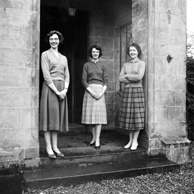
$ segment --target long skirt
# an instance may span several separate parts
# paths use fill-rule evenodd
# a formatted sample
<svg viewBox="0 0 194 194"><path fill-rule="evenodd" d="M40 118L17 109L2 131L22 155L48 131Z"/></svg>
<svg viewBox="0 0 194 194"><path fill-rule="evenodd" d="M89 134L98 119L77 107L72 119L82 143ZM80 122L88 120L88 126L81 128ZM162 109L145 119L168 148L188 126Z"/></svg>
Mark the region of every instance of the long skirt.
<svg viewBox="0 0 194 194"><path fill-rule="evenodd" d="M91 95L86 89L83 100L82 113L82 123L85 124L107 124L107 115L106 108L105 99L104 95L101 99L97 100L91 96ZM94 92L99 93L102 91L103 87L102 85L96 84L90 84L90 87Z"/></svg>
<svg viewBox="0 0 194 194"><path fill-rule="evenodd" d="M124 88L124 90L122 94L122 98L121 102L119 118L119 127L124 129L127 130L140 130L144 129L145 111L145 101L144 97L143 88L141 87L130 87L128 88Z"/></svg>
<svg viewBox="0 0 194 194"><path fill-rule="evenodd" d="M68 118L68 111L67 98L66 96L64 100L60 100L59 98L48 85L44 82L42 88L42 93L40 103L40 131L58 131L62 132L69 131ZM54 84L58 90L58 91L62 91L64 88L64 81L54 80L53 82Z"/></svg>

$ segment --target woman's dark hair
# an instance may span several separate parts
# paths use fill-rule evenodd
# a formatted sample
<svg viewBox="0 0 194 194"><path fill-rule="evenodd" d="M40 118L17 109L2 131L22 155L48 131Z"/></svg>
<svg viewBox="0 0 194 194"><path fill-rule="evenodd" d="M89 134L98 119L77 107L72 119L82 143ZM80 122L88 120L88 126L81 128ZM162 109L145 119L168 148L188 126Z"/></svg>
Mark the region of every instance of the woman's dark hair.
<svg viewBox="0 0 194 194"><path fill-rule="evenodd" d="M89 50L89 55L92 59L93 55L92 57L92 49L94 48L99 51L99 59L102 55L102 50L100 46L98 45L92 45Z"/></svg>
<svg viewBox="0 0 194 194"><path fill-rule="evenodd" d="M130 47L135 47L138 52L138 57L139 59L142 55L142 51L139 45L135 43L132 43L128 46L127 51L128 56L129 54Z"/></svg>
<svg viewBox="0 0 194 194"><path fill-rule="evenodd" d="M48 42L49 42L49 38L54 34L58 35L59 39L59 42L62 43L63 43L64 38L62 34L63 33L58 32L60 31L53 30L49 32L46 36L45 41Z"/></svg>

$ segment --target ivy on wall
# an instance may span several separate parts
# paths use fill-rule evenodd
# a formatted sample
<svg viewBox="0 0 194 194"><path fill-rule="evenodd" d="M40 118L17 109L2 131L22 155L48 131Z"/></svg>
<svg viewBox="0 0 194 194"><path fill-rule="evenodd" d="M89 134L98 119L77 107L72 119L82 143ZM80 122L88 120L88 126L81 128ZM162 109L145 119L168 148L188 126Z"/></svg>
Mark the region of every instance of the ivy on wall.
<svg viewBox="0 0 194 194"><path fill-rule="evenodd" d="M190 34L187 38L187 49L186 68L186 81L187 85L186 98L186 118L188 135L188 139L192 141L194 141L194 34Z"/></svg>

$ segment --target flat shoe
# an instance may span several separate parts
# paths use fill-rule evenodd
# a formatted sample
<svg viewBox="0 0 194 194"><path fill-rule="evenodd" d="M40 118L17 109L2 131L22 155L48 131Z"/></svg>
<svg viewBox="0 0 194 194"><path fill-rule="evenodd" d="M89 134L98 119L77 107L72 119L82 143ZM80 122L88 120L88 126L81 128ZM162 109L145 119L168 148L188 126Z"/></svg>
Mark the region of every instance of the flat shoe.
<svg viewBox="0 0 194 194"><path fill-rule="evenodd" d="M63 158L64 156L64 154L60 152L61 153L58 153L54 151L53 151L57 157L59 157Z"/></svg>
<svg viewBox="0 0 194 194"><path fill-rule="evenodd" d="M47 152L47 156L51 159L56 159L56 155L54 154L48 154Z"/></svg>
<svg viewBox="0 0 194 194"><path fill-rule="evenodd" d="M99 145L100 146L95 146L95 149L100 149L101 146Z"/></svg>
<svg viewBox="0 0 194 194"><path fill-rule="evenodd" d="M94 146L95 145L95 141L94 143L89 143L90 146Z"/></svg>
<svg viewBox="0 0 194 194"><path fill-rule="evenodd" d="M131 146L131 144L128 144L124 146L125 149L129 149Z"/></svg>
<svg viewBox="0 0 194 194"><path fill-rule="evenodd" d="M132 145L130 149L131 150L136 150L138 146L138 144L135 146Z"/></svg>
<svg viewBox="0 0 194 194"><path fill-rule="evenodd" d="M54 154L48 154L48 153L45 148L46 155L51 159L56 159L56 155Z"/></svg>

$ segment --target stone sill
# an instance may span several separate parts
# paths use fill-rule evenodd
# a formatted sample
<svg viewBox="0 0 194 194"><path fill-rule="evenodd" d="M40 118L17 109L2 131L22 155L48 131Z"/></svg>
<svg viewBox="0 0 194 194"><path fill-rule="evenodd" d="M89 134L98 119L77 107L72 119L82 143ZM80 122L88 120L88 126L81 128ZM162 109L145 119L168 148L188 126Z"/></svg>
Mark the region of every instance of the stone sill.
<svg viewBox="0 0 194 194"><path fill-rule="evenodd" d="M169 146L174 145L175 148L179 146L181 144L183 146L190 146L188 145L192 142L185 137L183 138L165 138L161 139L161 141L164 145L165 143L165 146Z"/></svg>

